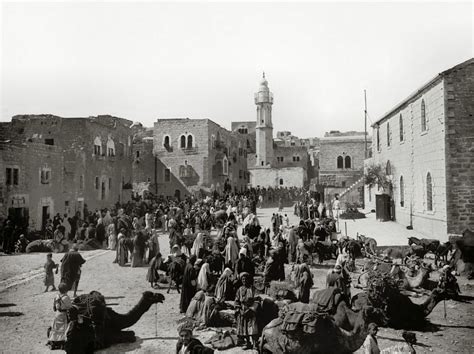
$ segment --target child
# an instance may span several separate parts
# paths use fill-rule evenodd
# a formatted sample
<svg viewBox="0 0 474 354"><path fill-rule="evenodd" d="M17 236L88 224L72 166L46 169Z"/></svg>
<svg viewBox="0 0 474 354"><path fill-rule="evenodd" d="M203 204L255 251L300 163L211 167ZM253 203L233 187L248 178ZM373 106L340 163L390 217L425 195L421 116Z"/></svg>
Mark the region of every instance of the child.
<svg viewBox="0 0 474 354"><path fill-rule="evenodd" d="M59 293L57 295L54 300L53 309L55 312L55 316L53 320L52 325L49 330L48 337L48 345L53 349L62 349L64 344L66 340L66 334L68 322L67 317L67 312L72 306L71 300L67 294L67 285L61 282L58 286Z"/></svg>
<svg viewBox="0 0 474 354"><path fill-rule="evenodd" d="M52 286L52 291L55 291L56 289L54 285L54 278L53 269L56 269L56 275L58 272L58 264L54 264L56 263L52 260L52 254L48 252L46 262L44 266L45 272L45 277L44 284L46 288L44 292L48 291L49 286Z"/></svg>

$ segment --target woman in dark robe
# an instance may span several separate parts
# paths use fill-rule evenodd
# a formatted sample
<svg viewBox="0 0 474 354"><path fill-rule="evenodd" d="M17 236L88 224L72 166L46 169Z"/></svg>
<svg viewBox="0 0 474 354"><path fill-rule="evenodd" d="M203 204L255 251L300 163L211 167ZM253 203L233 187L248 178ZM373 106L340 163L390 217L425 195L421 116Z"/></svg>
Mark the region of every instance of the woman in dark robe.
<svg viewBox="0 0 474 354"><path fill-rule="evenodd" d="M299 301L305 303L309 303L310 295L310 290L314 283L313 284L312 274L307 264L303 263L299 266L299 270L298 274L299 278L298 280L299 284ZM305 262L308 260L304 257Z"/></svg>
<svg viewBox="0 0 474 354"><path fill-rule="evenodd" d="M125 266L128 261L128 248L127 244L128 240L125 234L127 232L126 231L123 227L118 235L117 256L117 260L116 260L120 267L121 266Z"/></svg>
<svg viewBox="0 0 474 354"><path fill-rule="evenodd" d="M80 275L80 269L82 265L86 262L81 255L77 251L77 247L73 247L69 252L65 254L61 260L61 283L65 283L67 291L71 290L75 284L74 295L75 296L77 289L77 285L79 281Z"/></svg>
<svg viewBox="0 0 474 354"><path fill-rule="evenodd" d="M142 267L146 249L146 237L143 233L142 231L138 231L136 235L133 240L133 249L131 267Z"/></svg>
<svg viewBox="0 0 474 354"><path fill-rule="evenodd" d="M185 313L190 303L196 292L196 282L197 274L194 265L196 261L196 255L191 255L188 260L186 266L184 270L182 288L181 296L180 301L180 313Z"/></svg>

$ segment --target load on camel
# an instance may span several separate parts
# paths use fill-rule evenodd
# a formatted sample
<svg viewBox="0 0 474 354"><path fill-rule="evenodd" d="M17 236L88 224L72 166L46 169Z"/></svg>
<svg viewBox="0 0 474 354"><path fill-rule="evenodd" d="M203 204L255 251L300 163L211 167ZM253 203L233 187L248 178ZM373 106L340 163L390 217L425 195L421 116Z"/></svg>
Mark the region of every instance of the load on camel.
<svg viewBox="0 0 474 354"><path fill-rule="evenodd" d="M401 293L398 287L397 281L387 274L382 274L372 273L369 278L368 283L368 291L357 294L352 298L351 302L353 309L360 309L369 306L373 306L384 311L388 319L388 326L397 329L414 329L422 327L426 322L426 318L440 301L455 297L451 294L457 293L452 288L437 288L432 291L425 301L419 304L413 303L408 296ZM453 286L452 282L449 287Z"/></svg>
<svg viewBox="0 0 474 354"><path fill-rule="evenodd" d="M359 288L366 288L370 277L372 273L391 275L398 283L400 289L413 290L422 287L424 287L428 280L431 272L433 270L431 265L420 261L418 257L416 257L416 261L412 261L411 267L408 268L391 262L368 262L364 267L365 271L358 277L357 286Z"/></svg>
<svg viewBox="0 0 474 354"><path fill-rule="evenodd" d="M152 305L158 303L162 303L165 299L162 294L147 291L143 293L141 298L138 303L127 314L119 314L109 307L107 307L104 296L95 290L90 293L79 296L73 300L72 307L68 312L69 324L66 337L65 349L66 353L91 353L96 350L106 348L114 344L134 342L136 339L133 331L122 331L125 329L133 326Z"/></svg>
<svg viewBox="0 0 474 354"><path fill-rule="evenodd" d="M280 317L273 320L264 328L261 338L260 348L262 353L352 353L361 347L368 333L368 324L372 322L383 324L383 317L380 311L370 307L366 307L357 313L357 314L352 320L354 327L350 330L346 330L337 325L335 319L327 313L322 313L318 311L318 304L293 303L288 306L286 312L282 311Z"/></svg>

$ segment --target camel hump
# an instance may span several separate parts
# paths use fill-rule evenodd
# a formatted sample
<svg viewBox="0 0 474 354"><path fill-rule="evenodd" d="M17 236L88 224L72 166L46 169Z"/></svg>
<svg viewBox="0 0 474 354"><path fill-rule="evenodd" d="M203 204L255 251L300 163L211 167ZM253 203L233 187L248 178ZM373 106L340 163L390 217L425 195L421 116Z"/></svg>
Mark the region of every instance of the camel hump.
<svg viewBox="0 0 474 354"><path fill-rule="evenodd" d="M329 288L317 291L312 295L311 303L317 305L318 311L321 312L332 312L336 309L339 304L343 299L343 297L340 289L335 287L329 287Z"/></svg>

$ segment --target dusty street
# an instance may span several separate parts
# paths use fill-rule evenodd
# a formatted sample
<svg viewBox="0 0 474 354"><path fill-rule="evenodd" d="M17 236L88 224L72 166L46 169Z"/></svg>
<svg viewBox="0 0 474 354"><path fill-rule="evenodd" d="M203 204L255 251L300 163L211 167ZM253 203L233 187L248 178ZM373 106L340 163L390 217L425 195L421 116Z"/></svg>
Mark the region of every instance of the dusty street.
<svg viewBox="0 0 474 354"><path fill-rule="evenodd" d="M46 346L46 330L53 317L52 309L55 292L43 293L43 277L40 271L44 262L45 254L31 254L16 256L0 256L1 275L0 280L0 315L1 319L0 350L5 353L39 353L50 352ZM82 253L88 260L83 267L79 295L95 289L106 296L107 303L119 312L126 312L137 303L143 291L150 289L145 279L147 268L120 267L112 263L116 252L99 250ZM441 329L436 332L417 333L419 345L414 348L420 353L465 353L474 352L474 312L472 304L446 301L447 319L444 318L443 303L439 304L428 318ZM168 294L163 290L166 300L164 304L154 305L132 329L136 333L137 341L132 344L114 346L101 352L106 353L128 352L151 353L173 353L177 339L176 322L179 318L179 296L174 289ZM379 346L383 348L396 344L401 341L401 331L382 328L379 333ZM313 268L315 283L314 290L323 288L328 267L324 265ZM465 278L458 278L464 295L474 295L473 281L468 282ZM277 210L259 210L259 216L263 225L269 226L271 214ZM169 249L167 236L163 235L160 240L162 253L167 254ZM284 209L293 224L297 221L290 209ZM54 253L53 258L57 263L63 255ZM203 338L209 335L209 331L205 334L197 332L198 337ZM433 273L432 278L436 279L437 273ZM60 279L56 276L56 286ZM235 348L232 352L241 352ZM352 279L358 279L355 274Z"/></svg>

